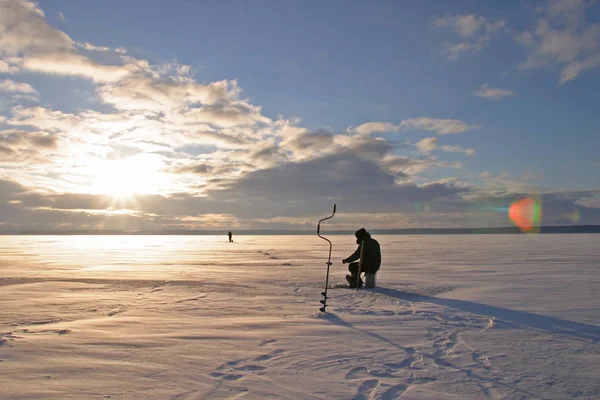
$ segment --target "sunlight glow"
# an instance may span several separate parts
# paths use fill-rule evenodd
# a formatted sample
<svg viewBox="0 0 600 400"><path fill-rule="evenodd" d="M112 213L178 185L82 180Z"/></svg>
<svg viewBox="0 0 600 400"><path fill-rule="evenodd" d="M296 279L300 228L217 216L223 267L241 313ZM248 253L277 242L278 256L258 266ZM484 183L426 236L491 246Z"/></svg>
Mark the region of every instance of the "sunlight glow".
<svg viewBox="0 0 600 400"><path fill-rule="evenodd" d="M121 199L134 197L135 195L156 193L160 178L159 171L161 164L151 157L137 156L125 159L109 161L102 160L89 166L88 174L91 176L94 183L89 188L90 192L97 194L102 194Z"/></svg>

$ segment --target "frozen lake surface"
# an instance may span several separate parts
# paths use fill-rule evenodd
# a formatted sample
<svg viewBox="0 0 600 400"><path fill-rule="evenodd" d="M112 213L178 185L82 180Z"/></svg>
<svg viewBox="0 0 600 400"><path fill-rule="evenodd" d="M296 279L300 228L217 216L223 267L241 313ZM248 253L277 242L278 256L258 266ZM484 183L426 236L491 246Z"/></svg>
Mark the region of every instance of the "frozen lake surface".
<svg viewBox="0 0 600 400"><path fill-rule="evenodd" d="M0 236L0 386L2 399L396 399L408 400L469 399L600 399L600 235L489 235L373 236L381 243L383 261L375 289L355 291L341 287L347 270L340 262L356 249L353 236L330 236L334 244L327 314L318 312L325 276L328 244L315 236L234 236L234 244L222 236Z"/></svg>

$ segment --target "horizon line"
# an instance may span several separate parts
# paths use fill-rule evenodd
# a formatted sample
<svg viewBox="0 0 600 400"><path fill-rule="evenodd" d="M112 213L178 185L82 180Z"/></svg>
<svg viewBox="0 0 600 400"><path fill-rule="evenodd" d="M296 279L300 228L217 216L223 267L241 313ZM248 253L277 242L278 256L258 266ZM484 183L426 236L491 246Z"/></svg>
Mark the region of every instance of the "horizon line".
<svg viewBox="0 0 600 400"><path fill-rule="evenodd" d="M227 234L228 229L201 229L139 230L94 229L90 230L82 229L64 229L60 230L44 229L37 229L17 230L0 230L0 235L4 236L9 235L218 235ZM369 229L368 231L374 234L490 234L496 233L509 234L527 233L514 226L506 226L504 227L464 228L415 228ZM586 224L588 225L562 225L536 226L532 228L530 232L541 233L600 233L600 225ZM234 231L234 235L259 235L263 234L278 235L307 235L316 233L316 230L272 229L242 229ZM339 235L345 235L354 234L355 230L331 230L326 234Z"/></svg>

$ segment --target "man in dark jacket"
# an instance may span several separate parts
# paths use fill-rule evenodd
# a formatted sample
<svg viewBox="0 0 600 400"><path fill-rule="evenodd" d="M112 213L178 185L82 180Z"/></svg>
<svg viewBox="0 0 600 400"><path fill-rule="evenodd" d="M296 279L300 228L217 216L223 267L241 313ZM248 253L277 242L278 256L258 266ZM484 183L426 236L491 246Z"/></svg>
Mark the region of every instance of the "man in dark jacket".
<svg viewBox="0 0 600 400"><path fill-rule="evenodd" d="M381 263L381 255L379 243L363 228L355 232L356 242L359 245L356 251L350 256L342 261L343 264L350 263L348 269L352 275L347 275L346 278L351 287L362 287L363 283L362 279L358 275L359 263L355 261L360 259L362 246L364 246L363 257L362 262L363 260L362 272L376 272L379 270Z"/></svg>

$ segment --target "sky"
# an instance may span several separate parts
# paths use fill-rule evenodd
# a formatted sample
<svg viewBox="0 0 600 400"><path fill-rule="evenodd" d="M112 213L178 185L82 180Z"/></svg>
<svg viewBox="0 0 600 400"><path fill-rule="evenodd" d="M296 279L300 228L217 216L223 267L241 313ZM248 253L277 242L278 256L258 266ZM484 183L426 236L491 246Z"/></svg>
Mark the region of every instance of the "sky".
<svg viewBox="0 0 600 400"><path fill-rule="evenodd" d="M82 229L165 230L178 229L310 229L337 204L338 213L329 226L339 229L372 229L511 226L510 204L525 204L522 199L534 199L542 225L600 224L600 2L588 0L511 1L299 1L211 2L195 0L165 1L82 2L74 0L0 0L0 231Z"/></svg>

